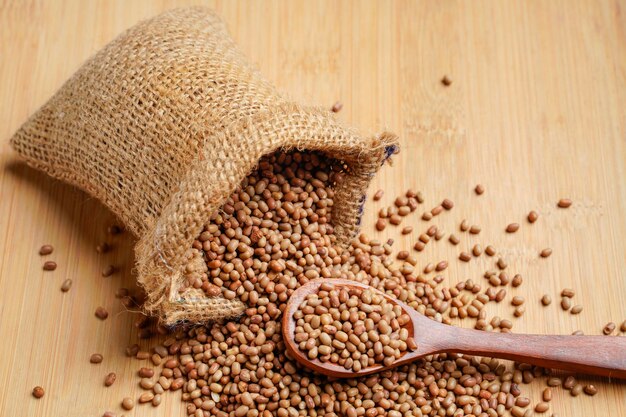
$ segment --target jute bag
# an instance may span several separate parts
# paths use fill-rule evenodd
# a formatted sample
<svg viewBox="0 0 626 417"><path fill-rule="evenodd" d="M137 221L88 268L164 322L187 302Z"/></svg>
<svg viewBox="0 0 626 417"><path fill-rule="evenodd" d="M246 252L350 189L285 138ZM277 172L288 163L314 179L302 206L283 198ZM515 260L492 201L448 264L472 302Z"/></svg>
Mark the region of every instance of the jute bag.
<svg viewBox="0 0 626 417"><path fill-rule="evenodd" d="M396 136L387 133L374 137L365 137L342 125L326 110L303 107L284 99L247 61L231 39L223 22L210 11L201 7L174 10L138 24L121 35L83 65L42 108L23 125L10 141L14 149L31 165L79 187L99 199L114 212L139 239L135 248L138 278L147 295L145 310L160 317L167 324L186 322L198 323L239 315L245 307L240 301L206 297L202 290L186 289L180 293L191 246L211 215L255 167L260 157L281 149L316 150L346 162L350 173L337 190L333 213L333 225L340 241L347 242L356 232L367 184L396 144Z"/></svg>

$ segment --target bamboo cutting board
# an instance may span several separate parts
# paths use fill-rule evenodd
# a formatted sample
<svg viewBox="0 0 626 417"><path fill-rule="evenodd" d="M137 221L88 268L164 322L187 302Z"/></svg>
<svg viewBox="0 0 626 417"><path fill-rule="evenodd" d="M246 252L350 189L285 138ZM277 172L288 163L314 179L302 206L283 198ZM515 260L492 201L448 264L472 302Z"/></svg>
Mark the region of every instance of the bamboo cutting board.
<svg viewBox="0 0 626 417"><path fill-rule="evenodd" d="M486 1L337 1L206 2L220 12L244 51L270 80L299 100L329 107L338 99L345 104L338 117L368 130L388 128L401 136L402 153L375 178L373 188L387 191L380 202L367 201L364 231L373 235L376 212L410 187L424 192L427 207L450 197L456 206L434 222L444 229L462 235L457 247L442 239L418 255L420 264L448 259L447 283L469 278L482 283L481 273L490 265L487 257L465 264L456 261L459 252L476 243L498 247L512 269L524 275L524 285L509 292L526 297L526 315L513 321L515 332L568 334L577 329L596 335L609 320L618 324L626 319L626 64L626 1L555 0L548 2ZM110 238L105 230L114 220L111 214L89 196L24 166L13 155L7 143L13 132L91 55L128 26L167 9L197 2L143 1L4 1L0 1L0 341L0 416L99 416L108 410L123 414L119 403L124 396L137 397L141 391L135 371L145 364L125 357L124 348L138 338L132 323L137 314L127 311L113 295L118 287L132 288L133 242L128 235ZM573 398L564 390L556 390L551 410L561 416L626 416L626 383L582 377L598 386L598 395ZM128 416L185 415L179 392L166 396L160 408L137 406ZM426 224L416 215L404 221L416 231L402 238L398 228L388 228L377 236L396 239L395 248L410 248ZM585 306L580 316L564 313L558 305L561 288L575 289L574 302ZM482 227L481 235L471 237L456 231L463 218ZM489 313L512 319L513 307L507 302L489 306ZM536 403L546 382L537 381L521 390ZM107 321L96 320L93 310L101 304L111 312ZM55 252L44 259L36 251L46 242L55 246ZM555 208L557 199L569 196L575 203L567 210ZM114 371L119 377L110 389L102 386L106 373ZM38 401L29 394L36 384L44 387L47 395ZM97 254L94 247L107 240L114 247L108 254ZM120 270L106 279L99 271L111 263ZM49 259L59 263L56 271L42 272L42 263ZM531 208L541 215L532 227L524 219ZM509 236L503 229L511 222L521 223L520 231ZM104 361L98 365L88 363L93 352L103 353ZM543 308L538 300L545 293L552 295L553 304ZM65 295L58 289L67 277L75 282ZM554 249L551 258L540 259L537 252L546 247ZM480 198L471 191L478 182L487 188ZM453 82L447 88L440 81L445 74Z"/></svg>

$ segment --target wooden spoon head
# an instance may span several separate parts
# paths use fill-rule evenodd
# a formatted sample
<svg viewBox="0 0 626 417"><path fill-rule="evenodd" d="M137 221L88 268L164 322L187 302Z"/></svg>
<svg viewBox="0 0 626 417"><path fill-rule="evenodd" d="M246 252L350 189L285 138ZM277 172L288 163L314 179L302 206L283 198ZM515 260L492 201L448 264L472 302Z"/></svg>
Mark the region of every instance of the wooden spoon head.
<svg viewBox="0 0 626 417"><path fill-rule="evenodd" d="M308 295L319 291L319 287L324 283L329 283L338 288L350 288L369 289L383 295L388 301L400 306L411 319L404 327L409 331L409 337L414 337L415 328L414 324L416 315L420 316L415 310L398 300L372 287L355 281L340 279L319 279L311 281L297 289L292 295L283 314L282 323L282 333L287 350L296 361L307 368L318 373L337 378L349 378L367 375L389 369L411 361L429 353L425 352L418 355L416 351L407 351L390 366L376 365L364 368L357 373L340 365L329 362L323 362L317 359L310 360L305 352L301 351L295 341L295 332L296 322L294 314Z"/></svg>

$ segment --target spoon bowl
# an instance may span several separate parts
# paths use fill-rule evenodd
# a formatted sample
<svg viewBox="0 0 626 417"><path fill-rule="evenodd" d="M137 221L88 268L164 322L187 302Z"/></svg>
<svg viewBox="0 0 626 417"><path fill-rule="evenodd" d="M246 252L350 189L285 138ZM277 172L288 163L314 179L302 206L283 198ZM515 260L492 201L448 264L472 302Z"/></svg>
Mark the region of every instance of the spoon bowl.
<svg viewBox="0 0 626 417"><path fill-rule="evenodd" d="M364 376L400 366L437 353L458 353L507 359L545 367L618 378L626 378L626 337L534 335L489 332L463 328L447 325L431 320L403 302L370 286L355 281L340 279L318 279L311 281L297 289L292 295L283 314L282 323L282 332L287 350L296 361L310 370L335 378L347 378ZM294 339L296 324L294 314L308 295L318 292L322 283L332 283L336 288L359 289L368 289L379 294L395 305L399 305L411 320L404 326L417 344L417 349L405 352L389 366L378 364L355 371L331 362L323 362L318 359L309 359L306 353L300 349Z"/></svg>

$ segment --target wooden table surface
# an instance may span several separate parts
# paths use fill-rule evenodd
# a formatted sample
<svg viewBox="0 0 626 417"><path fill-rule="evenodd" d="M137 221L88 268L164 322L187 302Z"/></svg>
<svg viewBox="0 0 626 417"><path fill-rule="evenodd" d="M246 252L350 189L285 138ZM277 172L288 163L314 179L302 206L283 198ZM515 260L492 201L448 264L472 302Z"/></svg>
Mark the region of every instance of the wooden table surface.
<svg viewBox="0 0 626 417"><path fill-rule="evenodd" d="M345 103L339 117L366 129L398 132L403 152L375 178L373 187L387 190L380 203L368 202L364 229L371 234L376 211L409 187L421 190L433 206L446 196L455 201L455 208L434 222L450 232L464 218L483 227L480 236L464 235L458 248L442 240L418 255L421 263L450 259L447 283L469 278L479 281L489 261L484 257L467 265L456 261L459 251L476 243L496 245L513 269L523 275L525 284L511 292L527 298L527 314L514 320L514 332L568 334L577 329L597 335L608 321L622 323L626 315L626 1L370 1L208 2L220 11L243 50L270 80L299 100L330 107L337 99ZM124 356L123 348L138 338L131 324L136 315L127 311L113 295L117 287L132 287L133 243L128 235L109 240L106 229L115 219L100 203L79 191L28 168L17 161L8 144L9 137L90 55L135 22L185 2L153 1L0 1L0 330L0 416L100 416L107 409L121 414L120 398L141 393L134 373L141 364ZM596 397L572 397L557 389L551 410L562 416L626 416L626 383L583 377L600 388ZM127 416L184 415L179 393L165 396L161 407L139 406ZM414 234L401 239L397 230L387 229L380 237L396 237L398 247L408 247L427 226L416 215L404 223L415 226ZM577 317L559 309L559 291L566 286L576 290L574 301L585 307ZM38 248L46 242L55 246L56 271L43 273ZM522 390L536 402L546 382L536 381ZM512 318L512 306L505 303L488 307L490 313ZM101 304L112 313L107 321L97 320L92 312ZM565 196L575 201L570 210L556 209L555 202ZM110 263L121 269L113 277L103 278L99 272ZM114 386L103 388L103 377L113 370L119 377ZM104 255L96 253L95 246L108 239L114 250ZM46 397L36 401L30 393L35 384L45 387ZM510 221L522 224L520 232L508 236L503 229ZM539 212L539 221L530 227L524 217L531 208ZM102 365L89 365L89 356L96 351L105 355ZM539 298L546 292L556 301L548 307L540 307ZM541 260L537 253L546 246L554 249L551 258ZM75 283L67 294L58 289L67 277ZM485 195L478 197L471 191L476 183L485 184ZM439 81L446 74L453 83L447 88Z"/></svg>

